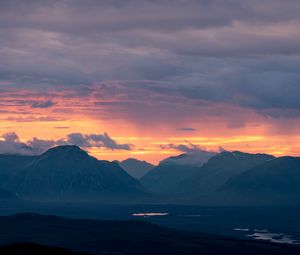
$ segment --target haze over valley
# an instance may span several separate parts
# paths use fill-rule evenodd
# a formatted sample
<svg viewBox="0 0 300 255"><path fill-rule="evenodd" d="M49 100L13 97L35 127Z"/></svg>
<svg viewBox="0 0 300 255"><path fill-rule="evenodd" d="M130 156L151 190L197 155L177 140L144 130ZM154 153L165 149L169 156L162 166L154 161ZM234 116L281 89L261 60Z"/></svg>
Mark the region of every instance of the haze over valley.
<svg viewBox="0 0 300 255"><path fill-rule="evenodd" d="M192 254L213 255L227 254L240 255L300 255L300 72L300 4L299 0L101 0L0 0L0 255L100 255L117 254L121 255L160 254L188 255Z"/></svg>

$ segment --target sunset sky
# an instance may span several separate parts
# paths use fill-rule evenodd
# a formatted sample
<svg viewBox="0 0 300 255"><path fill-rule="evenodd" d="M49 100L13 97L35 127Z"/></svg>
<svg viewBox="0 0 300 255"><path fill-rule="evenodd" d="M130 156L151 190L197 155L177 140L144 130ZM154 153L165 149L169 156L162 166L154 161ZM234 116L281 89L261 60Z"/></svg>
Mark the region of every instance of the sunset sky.
<svg viewBox="0 0 300 255"><path fill-rule="evenodd" d="M119 160L132 157L156 163L169 156L200 149L217 150L221 147L227 150L241 150L247 152L262 152L277 155L300 155L300 0L294 0L272 0L129 0L125 1L109 0L87 0L43 1L0 0L0 153L38 154L50 147L65 144L76 144L100 159Z"/></svg>

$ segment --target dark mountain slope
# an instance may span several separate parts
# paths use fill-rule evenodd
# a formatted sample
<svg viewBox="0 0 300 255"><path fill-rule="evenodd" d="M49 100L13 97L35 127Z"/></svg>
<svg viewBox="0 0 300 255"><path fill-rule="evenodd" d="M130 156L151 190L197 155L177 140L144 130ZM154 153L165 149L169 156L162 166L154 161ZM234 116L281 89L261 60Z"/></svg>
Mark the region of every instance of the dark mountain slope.
<svg viewBox="0 0 300 255"><path fill-rule="evenodd" d="M178 184L186 178L192 175L197 169L197 167L184 165L165 165L163 164L156 167L143 177L141 179L141 183L148 189L154 192L158 193L167 194L172 193Z"/></svg>
<svg viewBox="0 0 300 255"><path fill-rule="evenodd" d="M19 200L17 196L13 193L1 188L0 189L0 202L4 202L8 201L17 202Z"/></svg>
<svg viewBox="0 0 300 255"><path fill-rule="evenodd" d="M236 254L251 255L269 254L276 255L295 255L300 253L300 247L253 241L228 239L206 234L194 233L174 230L139 221L111 221L89 220L77 220L51 216L44 216L32 214L17 214L19 215L5 216L0 217L0 243L3 245L16 242L35 242L43 245L61 247L77 251L93 253L97 255L104 254L124 254L129 255L146 254L176 254L174 255L184 254L188 255L193 254L211 255L218 254L227 254L238 255Z"/></svg>
<svg viewBox="0 0 300 255"><path fill-rule="evenodd" d="M85 253L72 251L67 249L48 246L32 243L12 243L14 244L9 244L4 246L0 246L0 254L5 255L89 255L91 253Z"/></svg>
<svg viewBox="0 0 300 255"><path fill-rule="evenodd" d="M209 196L219 189L230 179L256 166L264 163L273 159L274 157L270 155L262 154L250 154L236 151L232 152L225 151L225 152L220 153L208 160L208 162L201 167L197 169L193 175L183 181L178 185L174 191L175 194L184 196L185 198L187 194L191 201L198 202L202 203L202 199L207 200L213 201L213 197Z"/></svg>
<svg viewBox="0 0 300 255"><path fill-rule="evenodd" d="M193 175L201 165L205 163L210 158L216 154L209 152L204 152L200 152L187 154L182 154L178 156L168 158L160 162L158 166L154 168L144 176L141 179L141 183L147 188L152 191L159 193L173 193L179 183L180 183L185 179Z"/></svg>
<svg viewBox="0 0 300 255"><path fill-rule="evenodd" d="M16 160L16 164L9 162L10 156L5 167L0 170L3 177L0 181L0 186L16 193L21 197L28 199L39 200L70 200L81 201L105 199L108 201L111 199L121 199L143 197L146 193L138 181L130 176L116 163L105 161L100 161L95 158L88 155L87 153L76 146L60 146L51 149L39 156L26 158L21 156Z"/></svg>
<svg viewBox="0 0 300 255"><path fill-rule="evenodd" d="M10 181L10 178L13 178L15 174L19 174L22 170L23 169L35 159L38 157L36 156L30 156L16 155L12 155L0 154L0 183Z"/></svg>
<svg viewBox="0 0 300 255"><path fill-rule="evenodd" d="M128 174L137 179L139 179L142 177L152 169L155 167L155 166L145 161L141 161L133 158L129 158L125 160L118 163Z"/></svg>
<svg viewBox="0 0 300 255"><path fill-rule="evenodd" d="M300 202L300 158L296 157L280 157L257 166L243 173L228 181L220 191L220 193L224 193L235 197L246 203L247 202L268 204L277 203L283 204L287 203L296 204Z"/></svg>

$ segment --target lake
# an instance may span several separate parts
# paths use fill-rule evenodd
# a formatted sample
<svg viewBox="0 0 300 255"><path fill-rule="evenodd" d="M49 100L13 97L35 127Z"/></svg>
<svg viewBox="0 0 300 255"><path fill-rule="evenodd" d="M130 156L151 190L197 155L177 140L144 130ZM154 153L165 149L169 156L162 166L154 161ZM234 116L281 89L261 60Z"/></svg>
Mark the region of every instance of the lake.
<svg viewBox="0 0 300 255"><path fill-rule="evenodd" d="M184 230L215 234L229 237L251 239L298 244L300 239L300 207L213 207L197 206L175 205L116 205L74 204L70 203L60 204L34 204L26 203L15 205L2 203L0 206L0 215L6 215L23 212L30 212L44 214L50 214L73 218L88 218L108 220L141 220L172 228Z"/></svg>

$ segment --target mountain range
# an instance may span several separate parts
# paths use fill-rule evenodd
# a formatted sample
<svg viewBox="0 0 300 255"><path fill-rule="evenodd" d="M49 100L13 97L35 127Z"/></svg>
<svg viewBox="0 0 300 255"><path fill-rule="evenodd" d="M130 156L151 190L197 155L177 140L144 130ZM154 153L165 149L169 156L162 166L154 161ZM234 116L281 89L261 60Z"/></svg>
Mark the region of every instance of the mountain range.
<svg viewBox="0 0 300 255"><path fill-rule="evenodd" d="M164 194L173 193L177 188L180 183L187 178L193 175L197 170L200 167L216 154L214 153L201 151L194 153L187 153L176 156L173 156L161 161L159 165L154 168L141 178L141 182L145 187L154 192Z"/></svg>
<svg viewBox="0 0 300 255"><path fill-rule="evenodd" d="M0 170L0 186L4 189L14 193L22 198L37 201L58 201L62 200L75 201L103 201L107 202L114 201L126 201L130 199L139 200L139 198L146 199L148 195L146 191L138 181L127 174L117 163L108 161L98 160L76 146L60 146L51 149L38 156L33 156L1 155L0 160L1 169Z"/></svg>
<svg viewBox="0 0 300 255"><path fill-rule="evenodd" d="M201 164L194 159L190 161L186 159L191 156L185 154L165 160L143 177L141 178L141 182L145 187L154 192L166 195L175 203L186 204L219 205L268 205L296 204L300 202L300 158L294 157L283 157L275 158L274 156L266 154L253 154L236 151L231 152L224 151L211 156Z"/></svg>
<svg viewBox="0 0 300 255"><path fill-rule="evenodd" d="M117 162L128 174L137 179L139 179L141 178L152 169L155 167L154 165L149 163L145 161L138 160L133 158L129 158L120 162Z"/></svg>
<svg viewBox="0 0 300 255"><path fill-rule="evenodd" d="M34 201L61 201L109 203L176 203L185 204L220 205L286 204L298 203L300 199L300 158L294 157L276 157L266 154L252 154L235 151L231 152L225 151L218 153L207 152L187 153L165 159L157 166L151 169L152 165L146 162L130 159L120 162L111 162L94 158L77 146L67 145L52 148L39 156L0 155L0 201L16 201L20 199ZM128 172L141 174L148 171L140 180L132 177L120 166L125 165Z"/></svg>
<svg viewBox="0 0 300 255"><path fill-rule="evenodd" d="M292 204L297 205L300 201L300 158L296 157L281 157L279 158L275 158L246 171L232 179L228 180L225 184L219 191L220 193L225 195L228 197L233 197L238 201L242 201L247 204Z"/></svg>
<svg viewBox="0 0 300 255"><path fill-rule="evenodd" d="M215 202L215 198L222 186L229 180L260 164L274 159L273 156L265 154L252 154L236 151L232 152L224 151L212 157L203 165L194 172L194 174L184 180L173 190L177 196L187 197L193 202L197 203L205 201L206 203Z"/></svg>

